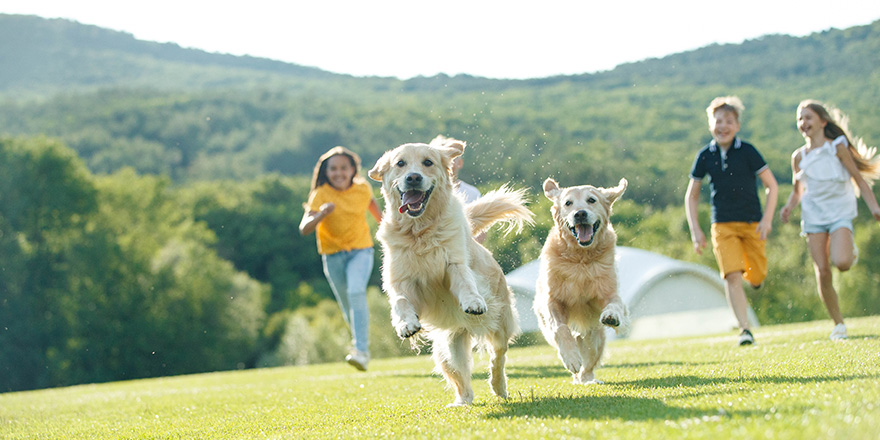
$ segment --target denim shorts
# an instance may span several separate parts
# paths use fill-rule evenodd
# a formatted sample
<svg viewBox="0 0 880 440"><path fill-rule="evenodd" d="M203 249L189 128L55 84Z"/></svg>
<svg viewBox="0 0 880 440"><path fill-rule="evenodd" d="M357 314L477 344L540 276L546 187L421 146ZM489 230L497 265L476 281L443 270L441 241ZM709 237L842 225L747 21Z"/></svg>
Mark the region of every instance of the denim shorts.
<svg viewBox="0 0 880 440"><path fill-rule="evenodd" d="M811 233L831 233L840 228L847 228L851 231L853 231L853 224L851 219L841 219L828 224L817 224L807 223L802 220L801 225L802 230L801 235L804 236Z"/></svg>

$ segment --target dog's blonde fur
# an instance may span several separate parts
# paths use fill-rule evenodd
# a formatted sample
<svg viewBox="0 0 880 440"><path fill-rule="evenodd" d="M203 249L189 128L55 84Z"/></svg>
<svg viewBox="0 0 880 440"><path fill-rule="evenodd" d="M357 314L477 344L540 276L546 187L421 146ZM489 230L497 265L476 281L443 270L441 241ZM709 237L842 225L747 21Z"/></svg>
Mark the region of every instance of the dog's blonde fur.
<svg viewBox="0 0 880 440"><path fill-rule="evenodd" d="M587 185L561 189L553 179L547 179L543 186L545 196L553 202L551 210L554 223L543 248L533 307L537 315L540 328L546 340L557 349L564 366L573 374L573 382L582 384L602 383L594 378L594 369L598 364L605 346L604 324L614 328L619 332L625 332L629 324L628 310L618 295L618 283L615 262L616 235L610 221L612 205L624 192L627 184L626 179L621 179L619 185L613 188L599 188Z"/></svg>
<svg viewBox="0 0 880 440"><path fill-rule="evenodd" d="M385 211L377 236L383 247L383 287L389 298L393 326L401 339L413 338L422 333L433 342L433 356L438 370L454 389L456 397L451 406L471 404L474 396L471 386L472 352L475 342L485 347L490 355L489 381L495 395L504 398L508 395L504 368L508 344L519 331L513 295L506 283L502 270L489 251L473 239L473 235L499 221L507 221L519 228L532 221L532 214L524 205L524 192L504 188L491 192L466 206L454 193L451 175L452 159L464 153L464 142L451 139L429 144L405 144L385 153L369 172L369 177L382 182Z"/></svg>

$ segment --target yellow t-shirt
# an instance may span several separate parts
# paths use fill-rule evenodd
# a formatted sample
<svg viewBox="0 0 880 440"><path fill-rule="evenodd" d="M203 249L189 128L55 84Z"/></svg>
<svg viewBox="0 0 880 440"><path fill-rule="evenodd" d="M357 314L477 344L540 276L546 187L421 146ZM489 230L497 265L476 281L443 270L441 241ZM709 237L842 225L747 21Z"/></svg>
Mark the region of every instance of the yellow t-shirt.
<svg viewBox="0 0 880 440"><path fill-rule="evenodd" d="M316 231L318 252L324 255L328 255L343 251L373 247L373 243L366 217L372 197L372 193L369 183L362 179L355 179L354 185L343 191L339 191L329 184L323 184L311 193L307 206L310 211L319 211L322 204L329 202L335 203L335 209L317 225Z"/></svg>

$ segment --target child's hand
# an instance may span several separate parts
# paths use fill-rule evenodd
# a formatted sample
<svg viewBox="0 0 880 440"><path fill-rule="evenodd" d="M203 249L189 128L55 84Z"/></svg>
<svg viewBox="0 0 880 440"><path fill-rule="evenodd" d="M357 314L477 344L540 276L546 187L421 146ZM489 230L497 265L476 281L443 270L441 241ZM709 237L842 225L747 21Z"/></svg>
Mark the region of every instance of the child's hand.
<svg viewBox="0 0 880 440"><path fill-rule="evenodd" d="M766 241L767 238L772 229L772 218L765 220L762 219L758 224L756 228L756 232L758 232L762 241Z"/></svg>
<svg viewBox="0 0 880 440"><path fill-rule="evenodd" d="M706 246L706 241L705 236L702 231L698 229L692 235L692 239L694 250L698 255L702 255L702 251Z"/></svg>
<svg viewBox="0 0 880 440"><path fill-rule="evenodd" d="M780 211L780 219L783 223L787 223L789 219L792 209L787 203Z"/></svg>
<svg viewBox="0 0 880 440"><path fill-rule="evenodd" d="M327 202L322 205L321 204L320 211L319 211L322 216L323 217L330 214L335 208L335 204L331 202Z"/></svg>

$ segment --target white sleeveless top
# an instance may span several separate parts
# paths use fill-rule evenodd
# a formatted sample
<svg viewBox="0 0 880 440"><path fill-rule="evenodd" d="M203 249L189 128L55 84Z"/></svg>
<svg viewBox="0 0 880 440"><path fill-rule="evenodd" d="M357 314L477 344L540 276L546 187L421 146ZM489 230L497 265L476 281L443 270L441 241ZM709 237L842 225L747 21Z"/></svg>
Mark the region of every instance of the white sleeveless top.
<svg viewBox="0 0 880 440"><path fill-rule="evenodd" d="M836 155L837 145L849 146L845 136L840 136L831 142L826 141L820 148L814 149L807 153L805 149L801 149L800 171L794 176L807 187L801 201L802 215L802 221L811 224L827 225L843 219L851 219L857 216L857 201L851 180L851 176Z"/></svg>

